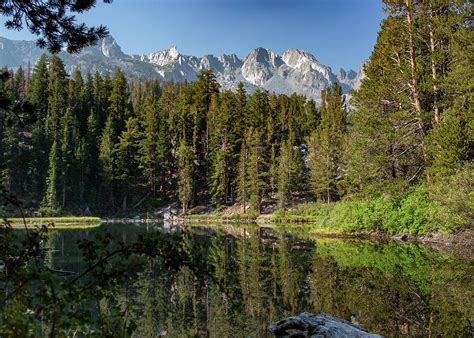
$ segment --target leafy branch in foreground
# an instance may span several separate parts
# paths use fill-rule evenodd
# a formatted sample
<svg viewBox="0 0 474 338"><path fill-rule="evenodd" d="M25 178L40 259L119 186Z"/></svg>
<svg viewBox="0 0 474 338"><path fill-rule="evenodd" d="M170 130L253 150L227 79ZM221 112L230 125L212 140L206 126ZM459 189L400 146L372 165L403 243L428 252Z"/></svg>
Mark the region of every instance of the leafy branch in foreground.
<svg viewBox="0 0 474 338"><path fill-rule="evenodd" d="M60 51L63 46L66 46L68 53L74 53L79 51L84 47L90 46L96 43L98 39L103 38L108 35L107 28L101 25L97 27L88 27L83 23L77 23L74 15L69 15L69 13L82 13L91 9L96 5L97 0L64 0L60 1L44 0L32 0L28 1L12 0L0 0L0 14L6 17L5 27L9 29L20 30L26 27L32 33L39 37L36 42L40 48L46 48L52 53L56 53ZM104 3L111 3L113 0L104 0Z"/></svg>
<svg viewBox="0 0 474 338"><path fill-rule="evenodd" d="M135 241L128 243L114 241L110 233L100 235L94 240L83 240L78 243L83 253L84 262L87 267L79 273L55 270L47 258L51 250L48 246L50 233L47 226L30 228L25 226L26 232L14 231L9 221L5 220L0 226L0 331L7 336L28 336L34 333L50 336L77 334L124 335L131 334L135 327L134 323L126 318L127 308L121 308L118 300L124 285L128 285L149 262L160 262L163 269L177 270L183 265L202 275L207 275L212 269L204 264L206 260L199 256L204 250L190 244L179 234L169 235L157 231L139 235ZM0 193L2 206L13 205L20 208L20 203L3 188ZM106 310L100 303L109 304ZM107 316L102 314L107 311Z"/></svg>

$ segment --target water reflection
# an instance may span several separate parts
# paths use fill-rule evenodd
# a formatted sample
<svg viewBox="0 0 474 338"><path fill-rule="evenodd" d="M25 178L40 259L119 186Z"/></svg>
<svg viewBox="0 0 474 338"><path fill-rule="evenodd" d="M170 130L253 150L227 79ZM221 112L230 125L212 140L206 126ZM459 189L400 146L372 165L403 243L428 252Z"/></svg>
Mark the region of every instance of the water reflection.
<svg viewBox="0 0 474 338"><path fill-rule="evenodd" d="M181 230L190 244L199 243L205 252L196 253L208 260L216 268L212 276L196 273L185 267L177 271L166 269L159 260L147 262L146 269L139 272L131 285L124 286L117 303L131 310L126 313L137 323L136 337L153 337L159 334L170 336L252 337L264 335L269 322L303 311L324 312L359 323L371 331L389 336L399 335L472 336L474 315L473 298L474 290L472 261L461 260L445 253L440 253L423 246L391 242L381 243L360 240L310 239L306 235L250 226L224 226L218 227L187 227ZM56 250L48 259L54 268L78 272L84 268L76 240L110 230L114 237L125 242L132 240L140 232L157 230L151 225L111 224L91 229L58 230L51 233L49 245ZM110 304L101 304L100 308L106 309Z"/></svg>

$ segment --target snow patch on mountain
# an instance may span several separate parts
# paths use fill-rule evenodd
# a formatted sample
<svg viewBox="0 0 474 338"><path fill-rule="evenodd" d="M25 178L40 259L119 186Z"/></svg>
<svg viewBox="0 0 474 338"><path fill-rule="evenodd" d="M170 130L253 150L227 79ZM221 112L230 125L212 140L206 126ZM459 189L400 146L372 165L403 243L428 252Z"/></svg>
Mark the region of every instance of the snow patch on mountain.
<svg viewBox="0 0 474 338"><path fill-rule="evenodd" d="M320 102L321 96L321 91L334 83L341 85L344 93L349 93L351 89L358 88L364 75L362 68L358 71L340 69L336 74L327 66L319 62L311 53L291 47L280 56L272 50L260 47L253 50L242 60L235 54L226 54L218 56L208 55L199 57L182 54L175 46L168 49L145 55L126 55L113 37L105 37L95 46L84 48L82 52L78 54L59 53L69 72L77 68L84 72L113 72L118 68L122 69L127 76L134 78L154 78L176 82L191 81L195 80L199 71L203 69L212 69L223 89L235 90L239 82L243 83L247 91L251 92L259 88L272 92L290 95L294 93L301 94ZM0 64L12 67L26 66L30 62L32 66L44 51L38 48L33 41L15 41L0 37Z"/></svg>

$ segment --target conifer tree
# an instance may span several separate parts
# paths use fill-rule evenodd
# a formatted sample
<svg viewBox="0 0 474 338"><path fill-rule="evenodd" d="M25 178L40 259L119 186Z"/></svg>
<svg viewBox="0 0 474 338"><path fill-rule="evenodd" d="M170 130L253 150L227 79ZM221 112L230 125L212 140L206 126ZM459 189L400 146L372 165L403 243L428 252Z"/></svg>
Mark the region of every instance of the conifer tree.
<svg viewBox="0 0 474 338"><path fill-rule="evenodd" d="M84 94L84 81L81 72L78 68L73 71L72 77L69 81L68 86L68 106L77 121L80 134L84 135L86 130L87 120L89 113L86 109Z"/></svg>
<svg viewBox="0 0 474 338"><path fill-rule="evenodd" d="M267 169L267 165L264 158L264 148L262 142L262 133L257 129L250 128L248 132L247 141L249 148L249 153L247 171L247 188L249 199L249 206L259 214L261 210L261 201L263 196L266 191L267 185L266 179L268 175Z"/></svg>
<svg viewBox="0 0 474 338"><path fill-rule="evenodd" d="M449 12L450 18L449 23L458 29L449 36L450 48L449 52L452 57L448 62L449 73L441 77L438 95L444 95L444 107L439 103L439 120L427 138L431 161L428 171L435 179L440 179L454 174L467 164L474 156L474 134L473 83L474 71L472 66L474 58L472 52L474 44L474 32L468 23L472 14L472 3L461 3L453 5ZM433 18L433 15L439 15L440 9L432 5L430 13L434 13L430 18L433 22L435 32L445 35L445 31L439 32L442 18L437 17ZM447 11L446 7L442 6L442 13ZM444 59L438 58L434 61L439 62Z"/></svg>
<svg viewBox="0 0 474 338"><path fill-rule="evenodd" d="M52 56L50 59L48 78L48 91L49 95L48 100L48 109L45 124L47 138L53 141L58 139L60 137L61 129L61 119L64 114L67 107L67 82L64 64L58 56Z"/></svg>
<svg viewBox="0 0 474 338"><path fill-rule="evenodd" d="M268 173L269 175L269 185L270 191L272 195L277 191L278 180L279 174L279 167L277 153L277 146L274 142L271 146L270 154L269 169Z"/></svg>
<svg viewBox="0 0 474 338"><path fill-rule="evenodd" d="M49 155L49 164L48 171L46 179L46 190L43 205L49 212L54 213L59 209L59 194L58 187L59 183L60 167L60 152L58 148L58 141L54 140Z"/></svg>
<svg viewBox="0 0 474 338"><path fill-rule="evenodd" d="M16 194L21 194L21 188L22 184L21 180L22 176L21 173L25 168L21 166L22 160L22 150L20 146L22 140L20 136L20 128L15 124L4 127L1 140L0 138L3 162L0 168L1 170L0 174L1 184L9 191Z"/></svg>
<svg viewBox="0 0 474 338"><path fill-rule="evenodd" d="M165 121L160 121L159 116L158 98L155 93L152 92L147 95L144 107L144 137L141 143L140 156L140 161L143 171L147 178L147 184L154 196L158 189L159 184L162 177L160 174L161 168L165 161L164 157L165 153L160 153L160 143L162 142L160 132L163 129L159 126Z"/></svg>
<svg viewBox="0 0 474 338"><path fill-rule="evenodd" d="M367 78L363 80L361 87L353 94L353 103L356 108L350 118L351 129L349 139L347 158L347 187L352 194L360 194L369 195L382 189L386 191L398 191L422 174L423 165L422 140L419 131L418 119L413 117L413 105L405 94L407 90L401 90L400 85L407 86L408 82L403 74L407 74L409 65L405 56L406 51L405 44L400 33L403 29L403 19L395 17L388 17L383 23L369 63L364 67ZM403 66L393 55L403 55Z"/></svg>
<svg viewBox="0 0 474 338"><path fill-rule="evenodd" d="M115 150L116 156L116 176L117 180L120 185L120 192L122 196L122 210L128 210L129 201L133 196L133 188L137 186L140 180L139 173L139 148L142 135L139 123L136 117L130 117L127 121L124 131L121 134Z"/></svg>
<svg viewBox="0 0 474 338"><path fill-rule="evenodd" d="M99 192L100 178L99 152L100 132L98 119L92 108L87 121L86 133L76 151L77 160L81 165L81 177L80 185L83 189L80 200L84 203L94 204L98 202L97 197L97 193Z"/></svg>
<svg viewBox="0 0 474 338"><path fill-rule="evenodd" d="M192 111L193 115L193 128L192 143L194 156L194 160L196 164L195 183L198 189L207 186L207 175L209 171L209 132L207 122L207 117L213 94L217 94L220 87L212 70L208 69L202 69L197 76L197 80L193 85L194 90Z"/></svg>
<svg viewBox="0 0 474 338"><path fill-rule="evenodd" d="M178 193L179 199L181 203L183 213L186 214L187 211L192 204L193 200L193 188L194 184L193 179L193 174L194 170L193 165L193 154L192 147L186 145L185 140L181 139L180 145L177 150L178 172Z"/></svg>
<svg viewBox="0 0 474 338"><path fill-rule="evenodd" d="M45 188L45 179L48 168L48 161L49 145L46 139L45 130L45 120L48 113L48 81L47 56L43 54L36 63L30 80L27 97L29 102L34 106L35 114L35 121L32 132L32 140L33 148L31 166L33 190L35 198L41 201Z"/></svg>
<svg viewBox="0 0 474 338"><path fill-rule="evenodd" d="M341 88L335 83L333 87L322 91L321 122L318 128L311 136L309 142L309 154L308 165L311 173L310 180L311 186L316 196L328 202L334 201L340 197L338 186L338 182L342 177L342 148L346 129L345 112Z"/></svg>
<svg viewBox="0 0 474 338"><path fill-rule="evenodd" d="M90 149L86 140L83 136L75 143L74 156L74 161L76 165L75 169L77 181L75 184L77 187L77 193L78 197L77 200L80 206L84 205L86 201L86 189L91 189L89 190L94 191L93 181L89 175L92 175L92 169L88 167L91 163L90 157L91 157Z"/></svg>
<svg viewBox="0 0 474 338"><path fill-rule="evenodd" d="M237 177L237 201L242 204L243 208L243 212L246 213L248 202L248 174L247 176L248 170L248 165L249 151L245 137L242 141L240 154L239 157Z"/></svg>
<svg viewBox="0 0 474 338"><path fill-rule="evenodd" d="M125 76L121 70L117 69L114 75L109 100L109 114L112 118L113 125L114 129L114 136L117 138L125 126L125 122L130 115L130 99ZM106 83L103 84L104 88L101 90L107 91Z"/></svg>
<svg viewBox="0 0 474 338"><path fill-rule="evenodd" d="M217 149L213 152L212 161L212 165L211 174L209 178L210 182L210 186L211 198L214 203L218 205L226 204L228 199L229 175L229 170L228 163L229 153L228 144L224 143L221 147Z"/></svg>
<svg viewBox="0 0 474 338"><path fill-rule="evenodd" d="M112 208L115 206L114 185L115 180L114 173L115 166L114 165L114 132L112 118L113 117L109 117L102 132L100 140L99 153L100 175L102 183L101 188L102 194L108 207Z"/></svg>
<svg viewBox="0 0 474 338"><path fill-rule="evenodd" d="M284 208L288 202L291 202L293 193L301 189L303 181L303 165L300 152L288 141L283 143L281 150L281 154L279 158L278 183L278 196L280 208Z"/></svg>
<svg viewBox="0 0 474 338"><path fill-rule="evenodd" d="M64 209L69 201L69 193L77 188L78 177L76 172L77 166L75 159L75 151L78 144L79 138L78 125L77 120L70 109L68 109L62 119L61 152L61 173L60 177L61 195L61 205Z"/></svg>

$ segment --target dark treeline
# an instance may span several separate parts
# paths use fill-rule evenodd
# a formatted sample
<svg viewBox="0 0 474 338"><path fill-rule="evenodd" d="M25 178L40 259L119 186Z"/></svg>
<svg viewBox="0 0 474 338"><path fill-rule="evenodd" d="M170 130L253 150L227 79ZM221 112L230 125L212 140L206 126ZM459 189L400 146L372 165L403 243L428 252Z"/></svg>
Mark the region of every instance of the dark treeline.
<svg viewBox="0 0 474 338"><path fill-rule="evenodd" d="M44 211L53 213L63 210L83 210L88 207L97 211L128 210L147 198L178 196L185 210L199 202L210 200L220 205L234 203L238 197L257 209L264 194L277 190L279 171L277 157L288 149L292 153L318 125L319 113L314 102L300 96L271 95L260 90L248 96L241 85L236 92L227 91L221 92L212 71L203 70L192 84L161 83L154 80L128 82L120 69L113 75L87 74L83 77L78 69L68 76L63 63L57 56L42 56L30 74L21 68L11 75L4 89L14 100L27 100L35 106L35 122L24 127L14 122L2 126L2 181L7 188L34 207L43 207ZM301 161L299 156L287 159ZM283 189L291 190L289 185Z"/></svg>
<svg viewBox="0 0 474 338"><path fill-rule="evenodd" d="M10 119L0 127L0 164L2 183L33 208L42 207L45 212L56 213L62 210L106 212L135 209L144 203L178 197L184 212L197 204L211 202L217 205L230 205L237 202L258 213L264 198L275 197L283 209L297 196L310 196L329 203L344 198L361 198L405 192L415 185L427 185L434 196L446 196L451 193L444 188L465 189L472 176L473 122L472 95L473 91L472 6L469 1L386 1L388 17L383 21L373 53L365 68L366 77L359 90L353 93L352 110L348 112L339 86L335 85L323 91L321 105L298 95L275 95L261 90L247 94L242 85L234 92L221 90L211 70L202 70L195 82L177 84L154 81L128 81L119 69L114 75L82 74L78 69L68 76L59 57L42 57L31 72L18 68L3 85L2 91L15 101L27 101L35 107L35 121L25 126Z"/></svg>

